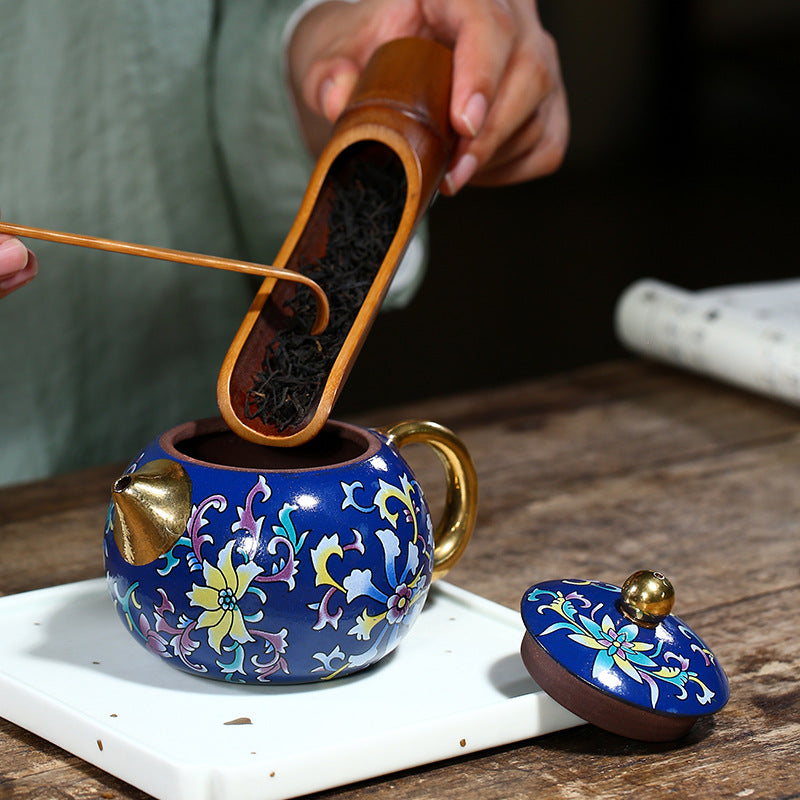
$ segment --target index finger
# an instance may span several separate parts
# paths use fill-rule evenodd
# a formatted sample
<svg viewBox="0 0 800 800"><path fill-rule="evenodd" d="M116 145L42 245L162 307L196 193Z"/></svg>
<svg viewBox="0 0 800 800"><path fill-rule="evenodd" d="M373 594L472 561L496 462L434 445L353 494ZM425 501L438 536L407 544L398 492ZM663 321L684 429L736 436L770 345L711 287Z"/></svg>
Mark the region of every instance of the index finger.
<svg viewBox="0 0 800 800"><path fill-rule="evenodd" d="M433 34L454 44L453 76L450 115L454 130L462 137L471 139L478 135L496 95L513 49L516 34L515 17L510 7L502 0L461 0L454 2L439 1L423 3Z"/></svg>

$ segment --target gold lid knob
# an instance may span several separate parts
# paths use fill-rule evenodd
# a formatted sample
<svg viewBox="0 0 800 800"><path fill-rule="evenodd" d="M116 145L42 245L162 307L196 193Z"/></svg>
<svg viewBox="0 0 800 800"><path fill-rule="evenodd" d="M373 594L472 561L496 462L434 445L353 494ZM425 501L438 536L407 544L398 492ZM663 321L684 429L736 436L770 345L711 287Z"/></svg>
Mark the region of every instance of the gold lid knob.
<svg viewBox="0 0 800 800"><path fill-rule="evenodd" d="M620 608L623 614L638 624L648 627L655 627L670 614L674 603L674 589L670 581L661 573L648 570L640 570L629 576L622 586Z"/></svg>

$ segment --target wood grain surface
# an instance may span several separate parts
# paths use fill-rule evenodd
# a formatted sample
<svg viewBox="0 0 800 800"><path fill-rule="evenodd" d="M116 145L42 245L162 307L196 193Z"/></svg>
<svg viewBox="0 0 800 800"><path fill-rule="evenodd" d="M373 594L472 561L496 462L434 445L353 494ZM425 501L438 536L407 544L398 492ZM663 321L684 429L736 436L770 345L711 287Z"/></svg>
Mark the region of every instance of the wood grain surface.
<svg viewBox="0 0 800 800"><path fill-rule="evenodd" d="M731 682L731 702L718 716L697 723L685 740L669 744L641 744L586 726L319 794L318 799L440 798L493 800L523 798L675 798L800 798L800 659L795 613L800 603L800 410L641 361L620 361L518 386L431 401L413 407L386 409L355 421L373 425L389 424L408 417L425 417L450 426L465 440L476 462L480 484L479 520L472 543L447 580L514 609L530 584L553 577L591 578L618 583L637 568L665 571L676 587L675 612L695 628L714 650ZM101 536L109 487L120 468L111 467L0 491L0 595L102 575ZM141 800L147 796L13 724L0 720L0 800L127 798ZM442 481L436 460L409 450L408 456L435 509Z"/></svg>

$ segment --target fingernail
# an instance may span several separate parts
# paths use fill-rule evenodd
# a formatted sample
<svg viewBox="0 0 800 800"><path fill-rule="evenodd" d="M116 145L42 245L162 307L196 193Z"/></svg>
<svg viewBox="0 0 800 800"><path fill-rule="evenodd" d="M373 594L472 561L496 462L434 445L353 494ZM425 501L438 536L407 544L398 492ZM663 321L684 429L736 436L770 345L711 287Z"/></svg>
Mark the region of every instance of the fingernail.
<svg viewBox="0 0 800 800"><path fill-rule="evenodd" d="M477 159L472 153L466 153L459 159L451 170L447 174L444 179L447 188L450 194L454 194L467 184L474 174L477 168Z"/></svg>
<svg viewBox="0 0 800 800"><path fill-rule="evenodd" d="M477 136L484 123L488 107L486 99L481 93L475 93L468 100L460 116L470 134L473 138Z"/></svg>
<svg viewBox="0 0 800 800"><path fill-rule="evenodd" d="M343 69L336 72L322 83L319 94L322 113L328 120L333 121L341 114L353 90L357 80L357 73L353 70Z"/></svg>
<svg viewBox="0 0 800 800"><path fill-rule="evenodd" d="M0 243L0 257L7 258L12 258L16 250L17 253L16 258L21 259L21 266L11 274L15 274L20 271L26 266L28 259L28 251L24 244L17 239L12 238Z"/></svg>
<svg viewBox="0 0 800 800"><path fill-rule="evenodd" d="M326 111L326 106L330 92L334 85L333 79L328 78L322 84L319 93L319 105L324 115Z"/></svg>

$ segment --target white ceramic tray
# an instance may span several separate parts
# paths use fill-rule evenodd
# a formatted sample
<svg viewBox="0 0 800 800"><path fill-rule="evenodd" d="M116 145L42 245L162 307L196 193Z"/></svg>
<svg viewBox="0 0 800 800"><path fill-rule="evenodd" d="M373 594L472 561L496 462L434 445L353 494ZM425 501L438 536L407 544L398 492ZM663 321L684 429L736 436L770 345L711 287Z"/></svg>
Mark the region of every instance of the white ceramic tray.
<svg viewBox="0 0 800 800"><path fill-rule="evenodd" d="M231 685L182 673L142 649L122 627L107 593L103 578L0 598L0 715L162 800L262 800L288 798L532 737L582 723L542 692L525 671L518 652L523 630L519 614L445 583L436 584L412 632L390 657L366 672L320 686L280 687ZM250 724L225 724L241 718L250 719Z"/></svg>

